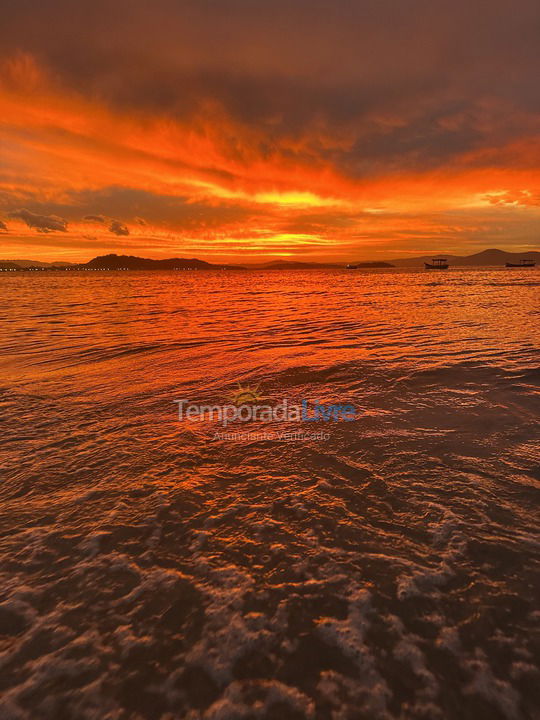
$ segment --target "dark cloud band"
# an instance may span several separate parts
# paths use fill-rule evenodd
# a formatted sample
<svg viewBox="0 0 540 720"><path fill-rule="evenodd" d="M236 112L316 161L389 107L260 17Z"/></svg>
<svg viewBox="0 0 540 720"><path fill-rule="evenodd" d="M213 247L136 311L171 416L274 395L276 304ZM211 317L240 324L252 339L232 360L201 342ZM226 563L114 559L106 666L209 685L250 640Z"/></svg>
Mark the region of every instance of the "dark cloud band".
<svg viewBox="0 0 540 720"><path fill-rule="evenodd" d="M29 227L35 229L39 232L45 233L54 232L67 232L67 222L62 218L55 215L41 215L30 211L26 209L15 210L9 213L10 218L22 220Z"/></svg>

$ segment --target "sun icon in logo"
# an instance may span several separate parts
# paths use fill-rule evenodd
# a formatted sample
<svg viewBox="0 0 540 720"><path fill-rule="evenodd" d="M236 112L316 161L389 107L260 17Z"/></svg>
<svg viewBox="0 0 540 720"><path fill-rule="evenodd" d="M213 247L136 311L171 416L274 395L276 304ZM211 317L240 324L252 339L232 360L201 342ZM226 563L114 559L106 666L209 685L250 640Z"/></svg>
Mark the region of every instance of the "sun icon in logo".
<svg viewBox="0 0 540 720"><path fill-rule="evenodd" d="M263 399L263 395L259 391L259 385L252 387L248 386L244 387L239 383L237 383L238 389L231 394L231 401L237 405L256 403Z"/></svg>

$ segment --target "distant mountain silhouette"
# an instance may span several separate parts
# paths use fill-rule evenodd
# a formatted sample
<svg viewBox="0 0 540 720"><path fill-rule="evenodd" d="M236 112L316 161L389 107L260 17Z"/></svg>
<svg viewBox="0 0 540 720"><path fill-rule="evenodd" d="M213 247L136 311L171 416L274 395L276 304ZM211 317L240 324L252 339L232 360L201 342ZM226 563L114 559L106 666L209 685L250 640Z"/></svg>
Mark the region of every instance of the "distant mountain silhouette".
<svg viewBox="0 0 540 720"><path fill-rule="evenodd" d="M288 260L278 260L262 263L251 263L247 265L223 264L214 264L195 258L172 258L159 260L127 255L108 254L103 256L98 256L86 263L72 264L58 261L49 263L43 261L21 260L0 260L0 270L29 270L33 269L52 270L62 270L66 269L81 270L215 270L225 269L246 270L263 270L272 269L281 270L304 269L329 269L344 268L346 263L323 263ZM418 257L397 259L390 262L378 261L358 261L349 264L355 267L363 268L423 267L424 262L431 262L432 258L446 258L450 266L474 266L478 267L503 266L508 262L517 264L523 259L533 261L540 265L540 251L529 251L520 253L503 251L498 249L489 249L467 256L460 256L444 253L432 254Z"/></svg>
<svg viewBox="0 0 540 720"><path fill-rule="evenodd" d="M84 264L79 265L80 268L94 269L117 270L125 269L132 270L205 270L228 269L243 269L242 266L232 265L221 265L213 264L194 258L189 259L183 258L174 258L159 260L143 258L135 256L124 255L108 254L108 255L96 257Z"/></svg>
<svg viewBox="0 0 540 720"><path fill-rule="evenodd" d="M514 262L518 263L521 259L526 259L540 262L540 251L529 251L520 253L508 252L497 249L489 249L467 256L460 256L443 253L434 254L417 257L392 260L393 264L398 267L410 267L423 266L423 262L430 262L434 257L446 258L448 262L451 266L504 266L506 262Z"/></svg>
<svg viewBox="0 0 540 720"><path fill-rule="evenodd" d="M257 269L275 269L279 270L294 269L318 269L339 268L343 268L343 263L329 263L309 262L295 261L279 260L265 263L253 264L249 265L250 268ZM390 268L394 266L389 263L380 261L365 261L363 262L352 263L358 268Z"/></svg>
<svg viewBox="0 0 540 720"><path fill-rule="evenodd" d="M15 264L18 268L39 267L43 267L50 268L55 267L60 268L69 267L75 264L74 263L62 262L57 261L53 262L37 261L33 260L21 259L14 259L12 260L0 260L0 263L4 264L7 263Z"/></svg>
<svg viewBox="0 0 540 720"><path fill-rule="evenodd" d="M294 269L313 269L336 268L343 266L339 263L323 263L299 261L278 260L262 263L248 264L250 269L275 269L279 270Z"/></svg>
<svg viewBox="0 0 540 720"><path fill-rule="evenodd" d="M375 269L392 268L396 266L388 262L380 261L364 261L362 262L357 262L349 264L357 268L370 268Z"/></svg>

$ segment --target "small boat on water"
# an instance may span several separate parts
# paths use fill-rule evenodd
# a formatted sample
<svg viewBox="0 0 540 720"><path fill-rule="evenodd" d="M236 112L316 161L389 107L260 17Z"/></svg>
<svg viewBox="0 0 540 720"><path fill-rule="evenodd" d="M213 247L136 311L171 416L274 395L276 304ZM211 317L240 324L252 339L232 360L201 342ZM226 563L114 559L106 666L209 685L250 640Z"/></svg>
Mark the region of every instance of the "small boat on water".
<svg viewBox="0 0 540 720"><path fill-rule="evenodd" d="M358 265L352 264L347 264L346 267L346 269L358 269Z"/></svg>
<svg viewBox="0 0 540 720"><path fill-rule="evenodd" d="M424 263L425 269L432 270L443 270L448 269L449 266L445 258L433 258L431 263Z"/></svg>
<svg viewBox="0 0 540 720"><path fill-rule="evenodd" d="M525 259L521 259L519 263L515 263L507 262L506 265L507 268L528 268L535 267L536 263L534 261Z"/></svg>

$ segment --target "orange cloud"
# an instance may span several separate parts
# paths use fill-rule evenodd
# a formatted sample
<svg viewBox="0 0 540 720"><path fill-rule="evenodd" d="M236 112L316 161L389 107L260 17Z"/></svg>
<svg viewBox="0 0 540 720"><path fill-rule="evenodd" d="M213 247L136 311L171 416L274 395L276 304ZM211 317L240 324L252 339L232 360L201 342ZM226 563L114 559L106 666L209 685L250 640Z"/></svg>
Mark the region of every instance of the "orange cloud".
<svg viewBox="0 0 540 720"><path fill-rule="evenodd" d="M5 150L0 168L0 214L11 220L7 228L14 244L36 246L35 230L61 236L40 240L43 253L69 248L72 259L85 259L91 249L141 248L149 255L200 253L209 258L231 259L290 254L324 258L344 258L369 254L380 257L417 249L458 249L469 243L490 242L502 224L510 238L531 239L537 231L540 217L540 137L533 113L518 112L515 119L524 135L498 144L486 142L491 132L505 134L491 112L502 108L499 103L481 105L472 119L465 113L443 113L436 126L444 137L483 131L483 142L471 150L467 138L439 162L416 161L410 151L400 165L389 150L393 143L407 145L402 136L418 118L416 112L366 115L356 130L349 121L343 134L333 134L328 122L316 117L302 130L276 132L267 122L261 126L243 121L216 98L205 97L180 116L143 106L134 110L70 88L29 53L18 53L3 62L0 78L0 141ZM116 235L121 245L112 245L111 235Z"/></svg>

